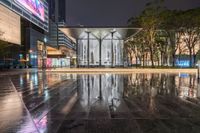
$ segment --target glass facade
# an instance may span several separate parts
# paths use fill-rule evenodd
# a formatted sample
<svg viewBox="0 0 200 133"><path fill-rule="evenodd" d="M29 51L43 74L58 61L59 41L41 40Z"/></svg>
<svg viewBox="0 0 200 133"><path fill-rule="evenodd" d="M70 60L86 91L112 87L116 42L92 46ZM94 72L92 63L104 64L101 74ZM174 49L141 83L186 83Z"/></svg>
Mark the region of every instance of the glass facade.
<svg viewBox="0 0 200 133"><path fill-rule="evenodd" d="M60 67L70 67L70 58L47 58L47 62L46 66L47 68Z"/></svg>
<svg viewBox="0 0 200 133"><path fill-rule="evenodd" d="M61 28L65 26L65 23L61 22L59 22L58 25L59 29L58 32L58 45L63 45L70 49L75 50L76 50L76 46L75 41L77 40L71 40L73 39L68 36L71 36L67 33L69 33L68 30L69 29Z"/></svg>
<svg viewBox="0 0 200 133"><path fill-rule="evenodd" d="M109 32L103 35L104 34L99 35L99 33L93 32L82 32L84 33L80 34L78 41L78 65L81 67L95 67L99 66L110 67L114 67L123 66L123 53L124 41L121 36L118 32Z"/></svg>
<svg viewBox="0 0 200 133"><path fill-rule="evenodd" d="M56 47L58 46L58 27L56 23L51 20L49 20L49 31L48 38L49 36L48 40L48 44L51 46Z"/></svg>

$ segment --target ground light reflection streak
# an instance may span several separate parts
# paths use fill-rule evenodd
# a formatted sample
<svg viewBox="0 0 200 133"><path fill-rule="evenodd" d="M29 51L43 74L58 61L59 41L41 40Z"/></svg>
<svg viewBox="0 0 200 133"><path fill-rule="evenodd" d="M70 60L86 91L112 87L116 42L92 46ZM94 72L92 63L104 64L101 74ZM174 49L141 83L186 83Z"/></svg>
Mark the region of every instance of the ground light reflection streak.
<svg viewBox="0 0 200 133"><path fill-rule="evenodd" d="M67 115L71 110L78 99L78 95L77 92L69 99L69 103L68 101L67 103L61 111L63 114Z"/></svg>
<svg viewBox="0 0 200 133"><path fill-rule="evenodd" d="M168 128L172 129L168 122L184 128L184 125L194 120L200 116L199 109L200 111L199 105L200 89L198 80L195 74L182 74L174 73L176 74L153 73L155 74L143 73L117 74L106 73L104 74L78 74L73 77L73 74L59 73L40 73L35 75L38 79L38 86L35 85L35 81L31 82L30 81L35 73L31 73L28 78L23 74L15 76L13 76L12 81L23 98L25 104L29 110L35 124L41 133L48 132L63 132L61 131L80 133L75 129L79 129L84 131L94 133L93 129L98 129L98 124L103 124L110 129L118 129L118 127L125 129L128 124L130 126L134 123L129 123L129 120L136 119L137 124L140 124L141 129L149 124L139 122L143 121L148 122L152 118L156 120L156 124L166 119L167 123L162 123ZM32 128L30 119L23 119L23 126L20 122L20 128L16 132L26 132L28 127ZM37 93L39 89L44 87L43 83L47 84L48 88L41 92L41 94ZM11 98L7 97L5 98L10 100L1 102L11 102L16 103ZM182 119L190 119L191 121L182 122ZM9 126L15 128L15 125L8 123ZM170 119L177 119L176 124ZM24 81L20 86L20 79ZM10 111L8 107L6 107L7 113ZM46 77L44 82L43 80L44 74ZM23 114L19 113L19 116L24 116ZM181 128L176 128L174 130L178 130ZM157 130L162 130L161 127ZM113 126L113 124L119 123ZM134 131L131 128L130 131ZM121 122L122 119L125 120Z"/></svg>
<svg viewBox="0 0 200 133"><path fill-rule="evenodd" d="M42 113L44 114L46 113L46 115L42 118L35 118L34 121L36 123L36 127L39 129L40 133L44 133L48 131L48 116L47 118L48 113L47 112ZM65 117L71 110L77 101L78 100L78 96L77 91L69 100L64 106L61 111L62 115L63 113ZM42 114L41 116L43 116Z"/></svg>
<svg viewBox="0 0 200 133"><path fill-rule="evenodd" d="M43 133L47 131L48 130L47 127L48 119L47 121L47 116L45 116L40 120L34 119L35 124L36 122L36 127L39 129L40 133Z"/></svg>

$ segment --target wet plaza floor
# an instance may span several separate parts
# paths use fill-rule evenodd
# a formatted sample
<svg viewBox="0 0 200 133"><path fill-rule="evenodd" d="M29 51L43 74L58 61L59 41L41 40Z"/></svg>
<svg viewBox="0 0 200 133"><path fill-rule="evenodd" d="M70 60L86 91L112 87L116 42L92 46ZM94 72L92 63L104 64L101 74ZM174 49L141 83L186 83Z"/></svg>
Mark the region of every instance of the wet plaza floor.
<svg viewBox="0 0 200 133"><path fill-rule="evenodd" d="M112 74L108 73L100 74L75 74L71 73L24 72L25 73L14 74L0 77L0 133L200 133L200 85L197 79L196 75L190 74L135 74Z"/></svg>

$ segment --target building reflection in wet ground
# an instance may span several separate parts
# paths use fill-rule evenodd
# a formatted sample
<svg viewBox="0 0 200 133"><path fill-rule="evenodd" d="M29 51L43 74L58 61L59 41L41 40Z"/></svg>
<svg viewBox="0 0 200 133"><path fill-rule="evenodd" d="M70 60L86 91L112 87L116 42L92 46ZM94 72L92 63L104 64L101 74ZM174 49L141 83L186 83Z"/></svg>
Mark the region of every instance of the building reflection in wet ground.
<svg viewBox="0 0 200 133"><path fill-rule="evenodd" d="M159 133L161 132L172 133L192 132L197 133L200 131L200 88L196 75L184 74L112 74L108 73L104 74L77 74L55 73L46 73L45 71L40 73L28 73L8 76L5 78L1 77L1 84L0 97L1 101L0 118L1 123L0 130L2 132L27 132L54 133L58 132L83 133L130 133L134 132L142 133L146 132ZM9 124L9 120L15 123L13 124ZM23 122L17 122L21 120Z"/></svg>

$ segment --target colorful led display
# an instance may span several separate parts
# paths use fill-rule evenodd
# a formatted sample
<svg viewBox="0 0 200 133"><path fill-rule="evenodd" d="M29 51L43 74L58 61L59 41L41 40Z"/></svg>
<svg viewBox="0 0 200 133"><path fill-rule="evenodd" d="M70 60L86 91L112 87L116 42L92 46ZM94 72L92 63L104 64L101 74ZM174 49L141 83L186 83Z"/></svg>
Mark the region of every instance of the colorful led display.
<svg viewBox="0 0 200 133"><path fill-rule="evenodd" d="M39 0L14 0L14 1L24 8L31 12L33 14L38 17L43 21L45 21L45 10L43 2Z"/></svg>

